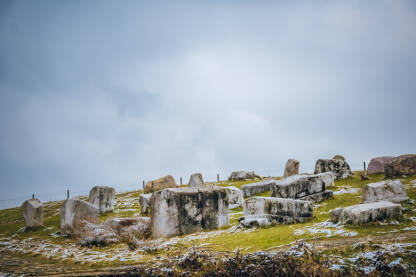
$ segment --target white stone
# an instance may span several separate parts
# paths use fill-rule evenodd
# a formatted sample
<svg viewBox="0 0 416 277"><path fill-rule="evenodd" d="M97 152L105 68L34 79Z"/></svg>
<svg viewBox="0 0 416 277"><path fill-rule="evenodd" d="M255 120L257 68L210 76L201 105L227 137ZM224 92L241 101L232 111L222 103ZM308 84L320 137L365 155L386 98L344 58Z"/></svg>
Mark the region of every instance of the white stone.
<svg viewBox="0 0 416 277"><path fill-rule="evenodd" d="M366 185L363 190L363 202L372 202L381 200L385 200L393 202L399 202L406 201L408 198L405 189L400 180L388 180L375 183L371 183Z"/></svg>
<svg viewBox="0 0 416 277"><path fill-rule="evenodd" d="M401 214L401 205L392 203L387 201L380 201L376 202L355 205L343 208L339 208L331 211L331 221L334 223L340 222L342 224L363 224L368 222L381 220L393 218L398 219Z"/></svg>
<svg viewBox="0 0 416 277"><path fill-rule="evenodd" d="M284 173L284 177L288 177L293 175L297 175L299 172L299 161L298 161L294 159L289 159L286 164Z"/></svg>
<svg viewBox="0 0 416 277"><path fill-rule="evenodd" d="M269 180L265 180L258 182L254 183L246 184L241 187L244 197L250 197L256 194L259 194L267 191L270 190L270 186L276 182L276 180L272 179L267 179Z"/></svg>
<svg viewBox="0 0 416 277"><path fill-rule="evenodd" d="M103 213L110 212L114 210L115 196L115 189L111 187L103 186L94 186L90 191L88 201L90 203L97 207L99 211L99 213Z"/></svg>
<svg viewBox="0 0 416 277"><path fill-rule="evenodd" d="M191 188L187 187L177 188L170 188L155 192L152 196L150 202L151 225L152 238L169 237L197 232L224 227L228 225L229 221L228 210L228 190L222 187L210 186L205 186L201 188Z"/></svg>
<svg viewBox="0 0 416 277"><path fill-rule="evenodd" d="M200 187L204 185L204 183L203 178L201 173L195 173L190 176L189 185L189 187Z"/></svg>
<svg viewBox="0 0 416 277"><path fill-rule="evenodd" d="M27 227L38 227L43 225L43 207L41 201L38 199L29 199L24 202L21 207L22 209L23 216Z"/></svg>
<svg viewBox="0 0 416 277"><path fill-rule="evenodd" d="M60 210L60 219L61 229L66 230L69 232L79 227L83 220L94 223L98 222L98 218L99 212L98 208L90 203L77 199L71 198L66 200L65 200Z"/></svg>
<svg viewBox="0 0 416 277"><path fill-rule="evenodd" d="M255 171L235 171L233 172L232 172L229 178L230 181L236 181L241 180L254 179L259 178L261 177L253 172Z"/></svg>
<svg viewBox="0 0 416 277"><path fill-rule="evenodd" d="M229 193L229 200L228 198L229 209L233 209L242 206L244 200L243 198L243 194L241 190L234 186L227 186L226 189L228 189Z"/></svg>
<svg viewBox="0 0 416 277"><path fill-rule="evenodd" d="M150 213L149 212L150 206L150 199L152 195L152 193L147 193L149 194L141 194L139 197L139 201L141 209L141 213L144 214Z"/></svg>

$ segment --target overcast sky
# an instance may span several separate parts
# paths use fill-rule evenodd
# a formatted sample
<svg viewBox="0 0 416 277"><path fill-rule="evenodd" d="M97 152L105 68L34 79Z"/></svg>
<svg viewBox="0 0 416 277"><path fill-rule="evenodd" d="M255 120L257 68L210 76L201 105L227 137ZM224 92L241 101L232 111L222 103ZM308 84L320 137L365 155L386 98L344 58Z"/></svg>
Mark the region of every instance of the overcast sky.
<svg viewBox="0 0 416 277"><path fill-rule="evenodd" d="M317 158L330 158L336 154L344 155L353 169L362 169L362 162L377 156L416 153L416 5L414 1L126 1L4 1L0 4L0 199L30 196L33 191L38 194L63 193L67 187L75 191L88 191L93 184L114 185L118 191L136 188L143 181L171 174L179 181L181 175L187 183L190 173L201 172L206 179L214 180L217 173L224 179L234 170L253 170L262 175L282 176L287 158L299 159L301 171L313 171Z"/></svg>

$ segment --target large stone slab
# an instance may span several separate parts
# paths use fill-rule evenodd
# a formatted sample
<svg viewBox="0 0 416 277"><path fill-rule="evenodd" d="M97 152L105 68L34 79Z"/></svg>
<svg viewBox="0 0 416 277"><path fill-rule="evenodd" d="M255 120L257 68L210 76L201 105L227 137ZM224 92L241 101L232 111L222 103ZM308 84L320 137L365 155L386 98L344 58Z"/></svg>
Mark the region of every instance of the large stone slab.
<svg viewBox="0 0 416 277"><path fill-rule="evenodd" d="M241 224L247 227L255 225L261 226L279 223L289 223L304 222L310 219L313 215L313 206L312 202L308 201L293 199L266 197L252 197L245 200L244 207L244 217L239 220Z"/></svg>
<svg viewBox="0 0 416 277"><path fill-rule="evenodd" d="M204 185L204 183L203 178L201 173L195 173L190 176L189 185L189 187L200 187Z"/></svg>
<svg viewBox="0 0 416 277"><path fill-rule="evenodd" d="M369 174L384 173L384 166L395 158L396 157L390 156L385 156L381 157L378 157L371 159L370 163L368 164L367 173Z"/></svg>
<svg viewBox="0 0 416 277"><path fill-rule="evenodd" d="M316 193L299 198L301 200L305 200L310 201L314 203L317 203L322 201L333 197L333 191L329 190L324 190L326 191Z"/></svg>
<svg viewBox="0 0 416 277"><path fill-rule="evenodd" d="M150 227L151 217L135 217L133 218L116 218L108 219L105 224L109 225L117 234L124 236L132 236L140 238L148 238L150 234Z"/></svg>
<svg viewBox="0 0 416 277"><path fill-rule="evenodd" d="M227 186L226 189L228 189L229 195L228 203L229 205L229 209L233 209L242 206L244 200L242 191L236 187L232 186Z"/></svg>
<svg viewBox="0 0 416 277"><path fill-rule="evenodd" d="M331 211L331 221L335 223L339 222L343 224L364 224L369 222L382 220L391 218L398 219L401 214L401 205L386 201L379 201L375 202L355 205L343 208L339 208Z"/></svg>
<svg viewBox="0 0 416 277"><path fill-rule="evenodd" d="M115 189L111 187L105 186L94 186L90 191L88 201L90 203L97 207L99 209L99 213L103 213L110 212L114 210L115 198Z"/></svg>
<svg viewBox="0 0 416 277"><path fill-rule="evenodd" d="M70 199L65 200L60 210L60 221L61 229L69 231L73 230L78 228L84 220L93 223L98 222L98 218L99 212L98 208L90 203L79 199L70 198Z"/></svg>
<svg viewBox="0 0 416 277"><path fill-rule="evenodd" d="M158 179L147 182L144 188L144 193L150 193L161 190L167 188L174 188L177 186L176 183L175 179L171 175L167 175Z"/></svg>
<svg viewBox="0 0 416 277"><path fill-rule="evenodd" d="M392 177L396 176L407 175L405 176L416 174L416 154L409 154L407 155L403 155L395 158L391 161L385 164L384 171L386 177Z"/></svg>
<svg viewBox="0 0 416 277"><path fill-rule="evenodd" d="M270 188L271 184L274 184L276 180L272 179L267 179L269 180L265 180L258 182L254 183L246 184L241 187L244 197L248 197L268 191Z"/></svg>
<svg viewBox="0 0 416 277"><path fill-rule="evenodd" d="M254 179L259 178L261 177L253 172L255 171L235 171L233 172L232 172L229 178L230 181L236 181L241 180Z"/></svg>
<svg viewBox="0 0 416 277"><path fill-rule="evenodd" d="M286 164L284 173L284 177L288 177L293 175L297 175L299 172L299 161L298 161L294 159L289 159Z"/></svg>
<svg viewBox="0 0 416 277"><path fill-rule="evenodd" d="M298 199L304 197L317 193L325 192L326 186L334 186L334 174L330 172L318 174L310 175L295 175L284 179L278 180L271 185L271 196L273 197Z"/></svg>
<svg viewBox="0 0 416 277"><path fill-rule="evenodd" d="M38 199L33 198L33 199L26 200L22 205L21 207L24 219L27 227L38 227L43 225L43 207L41 201Z"/></svg>
<svg viewBox="0 0 416 277"><path fill-rule="evenodd" d="M141 194L139 197L139 203L141 208L141 212L142 214L146 214L149 213L150 207L150 199L152 195L152 193L147 193L149 194Z"/></svg>
<svg viewBox="0 0 416 277"><path fill-rule="evenodd" d="M379 182L367 184L363 189L363 202L373 202L381 200L386 200L392 202L400 202L405 201L408 199L405 188L402 184L400 180L388 180Z"/></svg>
<svg viewBox="0 0 416 277"><path fill-rule="evenodd" d="M228 225L229 221L228 212L228 190L222 187L210 186L205 186L201 188L170 188L155 192L152 196L150 202L151 224L151 229L152 237L156 238L165 237L169 237L197 232L224 227Z"/></svg>
<svg viewBox="0 0 416 277"><path fill-rule="evenodd" d="M327 172L332 172L334 173L337 180L342 179L344 179L352 175L352 172L347 162L341 159L318 159L316 162L315 169L314 173L317 174Z"/></svg>

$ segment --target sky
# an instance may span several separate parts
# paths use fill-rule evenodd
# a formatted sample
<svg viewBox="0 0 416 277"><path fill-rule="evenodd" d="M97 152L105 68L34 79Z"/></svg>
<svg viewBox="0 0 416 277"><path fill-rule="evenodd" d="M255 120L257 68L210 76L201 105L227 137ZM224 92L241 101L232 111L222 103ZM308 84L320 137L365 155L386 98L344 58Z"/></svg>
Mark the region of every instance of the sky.
<svg viewBox="0 0 416 277"><path fill-rule="evenodd" d="M217 172L223 180L234 170L253 170L263 176L282 176L287 158L300 160L300 172L313 172L316 159L342 154L353 169L362 169L362 162L378 156L416 153L416 5L414 1L105 1L4 1L0 2L0 200L14 200L0 202L0 207L18 205L34 193L42 200L65 195L65 190L86 194L93 185L112 185L120 192L140 188L142 182L170 174L186 183L191 173L201 172L207 181L215 180Z"/></svg>

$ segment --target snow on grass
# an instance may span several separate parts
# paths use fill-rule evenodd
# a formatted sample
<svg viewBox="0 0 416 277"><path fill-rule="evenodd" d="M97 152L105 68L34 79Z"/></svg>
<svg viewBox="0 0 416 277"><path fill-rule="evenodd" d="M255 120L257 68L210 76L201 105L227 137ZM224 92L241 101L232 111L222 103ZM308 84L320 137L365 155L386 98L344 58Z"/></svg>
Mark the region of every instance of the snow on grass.
<svg viewBox="0 0 416 277"><path fill-rule="evenodd" d="M306 234L321 234L326 236L327 237L339 236L340 235L345 237L349 237L358 235L358 233L356 232L352 232L344 229L344 225L342 225L339 223L334 224L329 220L322 222L309 226L306 226L295 231L294 233L298 236Z"/></svg>

